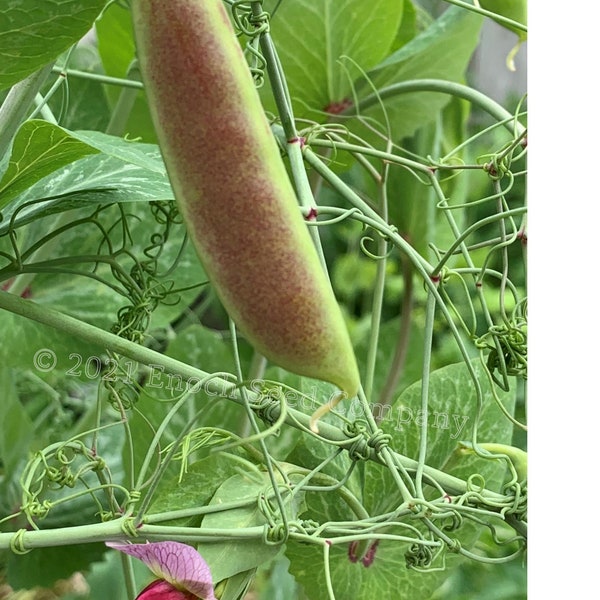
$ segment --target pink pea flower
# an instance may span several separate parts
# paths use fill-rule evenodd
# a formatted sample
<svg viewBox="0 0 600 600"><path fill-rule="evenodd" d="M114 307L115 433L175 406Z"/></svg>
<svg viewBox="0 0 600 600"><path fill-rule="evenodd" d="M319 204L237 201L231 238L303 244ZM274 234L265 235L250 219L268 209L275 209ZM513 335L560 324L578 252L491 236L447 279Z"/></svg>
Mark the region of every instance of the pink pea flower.
<svg viewBox="0 0 600 600"><path fill-rule="evenodd" d="M182 543L170 541L140 544L126 544L107 542L107 546L125 553L139 559L159 578L150 584L137 596L136 600L215 600L212 577L208 565L197 551L190 546Z"/></svg>

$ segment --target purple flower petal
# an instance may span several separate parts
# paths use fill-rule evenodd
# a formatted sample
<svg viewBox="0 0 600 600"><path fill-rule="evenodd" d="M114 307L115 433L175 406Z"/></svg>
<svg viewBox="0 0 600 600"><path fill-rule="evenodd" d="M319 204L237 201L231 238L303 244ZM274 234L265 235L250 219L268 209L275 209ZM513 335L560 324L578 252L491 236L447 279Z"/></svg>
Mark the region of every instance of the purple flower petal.
<svg viewBox="0 0 600 600"><path fill-rule="evenodd" d="M177 589L169 583L163 580L155 580L142 590L135 600L194 600L196 596L188 592L181 591Z"/></svg>
<svg viewBox="0 0 600 600"><path fill-rule="evenodd" d="M170 541L141 544L126 544L107 542L107 546L135 557L144 562L155 575L169 583L178 590L189 592L203 600L215 600L212 578L208 565L197 551L190 546L182 543ZM176 598L167 595L166 598Z"/></svg>

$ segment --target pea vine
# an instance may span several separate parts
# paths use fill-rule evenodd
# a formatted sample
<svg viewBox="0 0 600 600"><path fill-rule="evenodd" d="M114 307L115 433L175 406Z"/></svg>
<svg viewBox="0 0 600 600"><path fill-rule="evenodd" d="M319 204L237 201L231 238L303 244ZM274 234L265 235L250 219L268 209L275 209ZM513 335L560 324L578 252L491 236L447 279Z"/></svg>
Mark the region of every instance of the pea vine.
<svg viewBox="0 0 600 600"><path fill-rule="evenodd" d="M243 341L232 322L224 335L234 364L228 372L209 372L165 353L170 341L186 319L158 332L151 323L158 308L178 304L190 287L177 288L174 272L186 268L183 224L174 202L163 200L137 205L122 202L94 205L74 213L37 197L18 206L0 224L0 308L104 349L101 382L94 386L86 427L67 440L53 441L24 460L14 507L0 518L0 546L21 555L37 548L112 540L174 540L195 544L238 542L277 550L294 544L319 550L328 597L337 597L333 563L342 553L352 565L376 566L381 546L401 548L407 569L432 574L450 567L451 555L486 563L506 563L525 553L527 536L527 478L508 444L490 450L480 433L491 405L511 427L526 431L525 417L515 414L515 394L524 394L527 377L527 302L524 281L527 236L525 203L514 194L526 174L527 135L524 102L512 113L471 87L437 79L413 79L349 99L322 123L295 118L292 98L262 2L227 1L246 51L257 88L269 80L279 114L271 127L290 169L302 212L325 266L327 233L345 228L356 233L358 254L374 266L361 393L351 406L339 405L314 433L309 423L312 403L328 401L326 386L315 399L301 386L265 378L266 362L256 355L249 363ZM437 343L449 338L471 385L465 410L474 415L469 440L456 440L445 464L429 465L435 443L429 418L416 419L414 454L404 454L401 428L384 418L398 400L398 383L406 363L413 310L420 301L422 326L420 383L413 391L411 411L431 415ZM418 92L441 94L467 102L494 122L450 148L442 148L440 122L435 129L438 141L423 155L391 141L385 105L398 97ZM99 284L123 299L111 327L104 329L27 299L28 286L39 275L67 275ZM398 171L409 175L448 234L422 249L392 222L390 213L401 199L392 182ZM382 325L389 306L390 272L398 266L403 284L393 356L380 383ZM140 90L133 63L128 79L110 78L55 65L56 84L39 109L51 113L47 103L68 78L98 79L134 96ZM455 200L446 190L468 172L488 180L482 197ZM98 240L96 253L60 255L62 241L81 234ZM209 415L233 404L244 422L239 430L214 425ZM171 489L190 481L207 486L184 506L175 507ZM198 321L211 302L202 280L185 313ZM243 493L211 499L224 480L244 476ZM87 521L74 526L60 521L64 505L80 507ZM349 159L367 184L362 191L340 171L339 165ZM484 530L499 551L494 557L478 552L472 544ZM102 456L113 443L122 444L123 472ZM372 498L364 484L366 472L382 480L381 499ZM134 105L124 98L109 132L116 133ZM286 435L304 446L297 462L281 448ZM149 214L155 228L141 236L135 225ZM316 508L335 497L342 508L325 512ZM227 515L246 515L245 525L230 526ZM477 156L483 139L503 141ZM179 246L174 258L164 258L169 243ZM164 396L154 381L173 384ZM149 405L163 407L151 416L144 412ZM382 109L378 120L370 116L373 107Z"/></svg>

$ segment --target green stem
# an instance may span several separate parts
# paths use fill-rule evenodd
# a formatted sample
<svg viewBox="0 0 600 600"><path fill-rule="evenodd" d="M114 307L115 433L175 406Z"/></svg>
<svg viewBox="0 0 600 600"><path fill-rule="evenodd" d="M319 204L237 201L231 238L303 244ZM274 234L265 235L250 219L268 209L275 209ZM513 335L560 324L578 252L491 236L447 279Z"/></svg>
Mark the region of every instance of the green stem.
<svg viewBox="0 0 600 600"><path fill-rule="evenodd" d="M421 382L421 410L424 415L428 415L429 386L431 370L431 358L433 342L433 333L435 316L436 302L435 297L430 291L427 296L425 323L424 332L422 377ZM423 475L423 469L428 447L427 427L428 419L423 419L420 430L418 464L419 463L415 477L416 492L419 498L424 499L424 494L422 485Z"/></svg>
<svg viewBox="0 0 600 600"><path fill-rule="evenodd" d="M285 147L288 156L297 194L301 205L306 208L315 208L315 202L307 173L304 165L302 153L302 144L297 132L288 88L278 55L271 36L267 31L260 36L260 44L267 66L267 70L271 87L283 129L285 140ZM318 231L313 228L308 228L323 267L327 273L327 267ZM252 10L255 16L259 16L263 11L262 2L252 2Z"/></svg>
<svg viewBox="0 0 600 600"><path fill-rule="evenodd" d="M371 94L360 102L358 106L349 108L342 115L347 116L358 114L374 105L379 105L384 100L401 94L427 91L447 94L464 99L477 106L505 125L511 134L522 135L525 129L518 121L515 128L515 116L486 95L468 86L449 81L434 79L422 79L420 80L412 80L394 84L378 90L377 94Z"/></svg>
<svg viewBox="0 0 600 600"><path fill-rule="evenodd" d="M379 399L379 403L382 407L381 414L382 419L386 408L385 407L391 405L394 399L394 395L403 370L407 355L410 338L411 320L414 295L413 270L411 263L404 257L402 257L402 269L404 285L398 337L388 375L381 392Z"/></svg>
<svg viewBox="0 0 600 600"><path fill-rule="evenodd" d="M54 67L52 71L67 77L75 77L97 82L103 84L134 88L139 90L144 88L142 81L140 81L114 77L73 69L63 69L59 67Z"/></svg>
<svg viewBox="0 0 600 600"><path fill-rule="evenodd" d="M449 3L471 11L472 12L488 17L499 23L507 26L510 28L515 28L527 34L528 29L526 25L494 12L481 7L476 0L477 4L473 4L460 0L444 0Z"/></svg>
<svg viewBox="0 0 600 600"><path fill-rule="evenodd" d="M366 373L364 386L364 391L366 398L371 399L373 392L373 386L378 347L381 320L386 278L388 243L384 237L379 236L377 247L377 255L378 253L375 287L373 295L371 317L371 323L367 359ZM379 182L381 187L381 218L386 221L388 220L388 209L386 185L389 164L384 165L384 175Z"/></svg>
<svg viewBox="0 0 600 600"><path fill-rule="evenodd" d="M35 99L36 111L32 114L32 118L39 112L40 116L45 120L50 123L54 125L58 125L58 121L55 116L48 104L47 99L43 97L39 92Z"/></svg>
<svg viewBox="0 0 600 600"><path fill-rule="evenodd" d="M136 588L135 575L133 570L131 557L123 553L119 553L121 562L122 569L125 581L126 592L129 599L132 600L137 596Z"/></svg>
<svg viewBox="0 0 600 600"><path fill-rule="evenodd" d="M47 307L35 303L0 290L0 307L16 314L59 330L66 334L108 349L115 353L152 367L160 372L170 373L187 379L188 383L202 389L207 395L224 397L243 405L244 401L237 385L223 378L211 375L180 361L164 355ZM435 469L426 466L423 471L426 476L436 481L453 495L459 495L467 491L467 484L462 480ZM319 436L328 442L345 449L355 449L355 440L349 438L339 427L323 422L319 426ZM310 430L310 416L289 406L285 422L306 431ZM419 466L417 461L393 452L394 457L405 469L414 470ZM365 448L360 451L369 459L378 462L383 462L365 442ZM481 497L502 501L505 496L486 490ZM245 395L254 402L259 400L258 394L250 390L245 390ZM371 427L377 428L368 410L366 416ZM279 415L276 408L272 413L275 420Z"/></svg>
<svg viewBox="0 0 600 600"><path fill-rule="evenodd" d="M124 86L121 90L115 107L112 112L111 117L106 129L107 134L118 136L122 136L126 131L128 121L138 96L139 88L136 87ZM140 80L141 76L138 67L137 60L134 60L130 66L127 72L128 81L135 80Z"/></svg>

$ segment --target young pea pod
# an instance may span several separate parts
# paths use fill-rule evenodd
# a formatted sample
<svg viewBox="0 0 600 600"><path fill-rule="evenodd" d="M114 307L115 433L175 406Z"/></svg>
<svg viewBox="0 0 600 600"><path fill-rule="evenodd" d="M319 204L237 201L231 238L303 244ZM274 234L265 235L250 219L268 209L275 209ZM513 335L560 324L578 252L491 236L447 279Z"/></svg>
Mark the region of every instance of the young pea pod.
<svg viewBox="0 0 600 600"><path fill-rule="evenodd" d="M522 483L527 480L528 468L528 456L527 452L519 448L499 443L479 443L478 448L493 455L504 455L510 460L515 470L518 482ZM471 442L461 442L459 448L462 453L475 453Z"/></svg>
<svg viewBox="0 0 600 600"><path fill-rule="evenodd" d="M172 187L190 236L210 280L229 315L256 350L275 363L292 372L332 383L341 388L340 397L355 397L359 387L359 373L344 319L301 215L296 198L247 65L222 0L131 0L132 13L138 58L152 116Z"/></svg>

